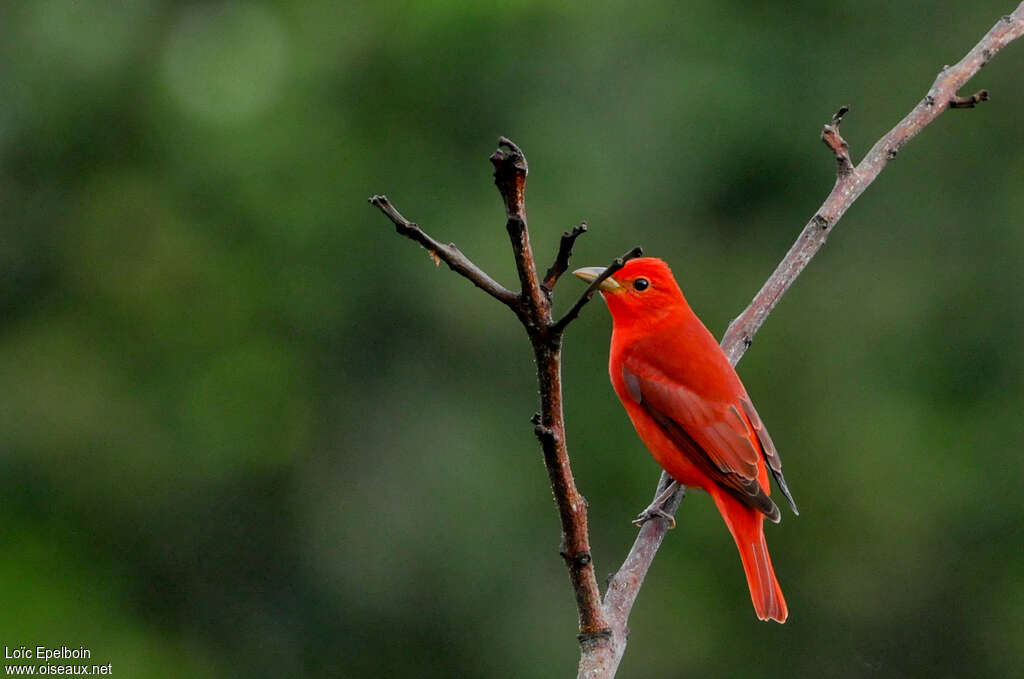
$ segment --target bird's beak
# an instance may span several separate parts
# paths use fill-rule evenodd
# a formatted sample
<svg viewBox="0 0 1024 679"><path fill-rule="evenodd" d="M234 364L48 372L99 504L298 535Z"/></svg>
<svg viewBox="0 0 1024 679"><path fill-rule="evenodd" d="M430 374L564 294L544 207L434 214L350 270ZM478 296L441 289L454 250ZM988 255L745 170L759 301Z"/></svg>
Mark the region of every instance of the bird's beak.
<svg viewBox="0 0 1024 679"><path fill-rule="evenodd" d="M585 267L573 271L573 275L591 284L606 269L603 267ZM613 292L621 289L622 287L619 283L609 276L601 282L597 289L606 292Z"/></svg>

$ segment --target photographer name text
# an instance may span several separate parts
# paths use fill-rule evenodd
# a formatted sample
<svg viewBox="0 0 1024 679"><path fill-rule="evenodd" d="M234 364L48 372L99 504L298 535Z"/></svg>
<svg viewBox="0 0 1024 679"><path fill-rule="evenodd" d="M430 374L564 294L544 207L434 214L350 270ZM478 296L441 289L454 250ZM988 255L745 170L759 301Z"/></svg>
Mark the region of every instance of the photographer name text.
<svg viewBox="0 0 1024 679"><path fill-rule="evenodd" d="M63 646L58 648L39 645L35 647L19 646L13 648L4 646L5 659L29 659L42 660L67 659L90 659L92 655L90 650L84 647L74 648Z"/></svg>

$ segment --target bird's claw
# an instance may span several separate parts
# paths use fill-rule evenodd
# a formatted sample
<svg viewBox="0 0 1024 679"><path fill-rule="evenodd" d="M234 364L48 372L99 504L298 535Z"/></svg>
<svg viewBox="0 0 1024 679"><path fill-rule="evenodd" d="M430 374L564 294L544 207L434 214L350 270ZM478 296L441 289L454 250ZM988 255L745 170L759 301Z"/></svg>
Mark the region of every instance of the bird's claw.
<svg viewBox="0 0 1024 679"><path fill-rule="evenodd" d="M656 518L660 518L664 519L668 522L670 530L676 528L676 522L673 516L667 512L661 507L677 492L681 492L681 497L685 495L685 490L676 480L671 480L656 496L653 502L636 517L632 523L638 527L642 527L646 522Z"/></svg>
<svg viewBox="0 0 1024 679"><path fill-rule="evenodd" d="M643 526L646 522L656 518L661 518L667 520L669 530L676 528L676 522L673 516L659 508L653 509L649 507L640 513L631 523L639 528Z"/></svg>

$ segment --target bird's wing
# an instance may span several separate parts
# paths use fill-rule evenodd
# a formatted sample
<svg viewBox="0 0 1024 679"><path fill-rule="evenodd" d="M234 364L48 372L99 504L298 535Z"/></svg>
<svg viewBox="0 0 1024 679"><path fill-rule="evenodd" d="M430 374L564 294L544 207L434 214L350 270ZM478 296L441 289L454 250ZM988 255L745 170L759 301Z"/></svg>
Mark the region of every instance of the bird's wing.
<svg viewBox="0 0 1024 679"><path fill-rule="evenodd" d="M794 514L799 515L799 511L786 483L782 470L780 457L768 432L761 420L749 398L740 398L740 404L750 425L754 430L761 445L762 451L770 471L781 491L786 498Z"/></svg>
<svg viewBox="0 0 1024 679"><path fill-rule="evenodd" d="M760 511L773 521L779 521L781 512L758 482L758 459L764 453L775 476L772 460L779 462L773 445L770 458L763 440L770 441L760 419L756 420L760 427L755 426L742 398L736 403L710 402L683 386L671 382L649 367L627 360L622 367L622 374L630 397L644 408L664 432L694 464L710 478L745 504ZM780 487L791 502L788 490L780 481ZM781 468L776 478L781 479Z"/></svg>

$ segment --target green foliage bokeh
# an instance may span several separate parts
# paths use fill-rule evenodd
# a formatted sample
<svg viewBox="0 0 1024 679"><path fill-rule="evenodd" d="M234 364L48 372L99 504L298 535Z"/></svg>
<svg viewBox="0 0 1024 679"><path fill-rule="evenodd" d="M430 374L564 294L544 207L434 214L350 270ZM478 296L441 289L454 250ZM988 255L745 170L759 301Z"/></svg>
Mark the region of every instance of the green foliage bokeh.
<svg viewBox="0 0 1024 679"><path fill-rule="evenodd" d="M1011 4L992 2L739 3L399 2L36 2L0 7L0 645L86 645L120 676L555 677L574 673L576 613L557 547L559 528L528 417L537 403L526 336L508 311L398 237L365 198L385 191L402 211L510 286L516 280L487 159L500 133L522 145L531 164L528 204L534 247L545 265L564 230L586 218L592 230L578 241L573 264L599 265L636 244L670 262L691 303L717 336L747 303L833 185L833 160L816 136L839 105L852 106L842 129L856 159L924 95L941 66L958 60ZM756 623L731 539L705 496L691 493L640 594L621 676L1006 677L1024 665L1024 530L1020 491L1024 358L1020 298L1024 223L1024 44L1013 44L969 84L993 96L976 110L948 112L908 146L840 223L828 244L764 326L739 370L779 448L802 515L768 528L768 540L792 616L785 626ZM635 534L629 520L649 499L658 473L612 393L605 370L610 321L598 301L569 330L564 351L568 440L579 486L589 500L595 562L602 577L617 568ZM582 287L566 278L555 301L563 309Z"/></svg>

